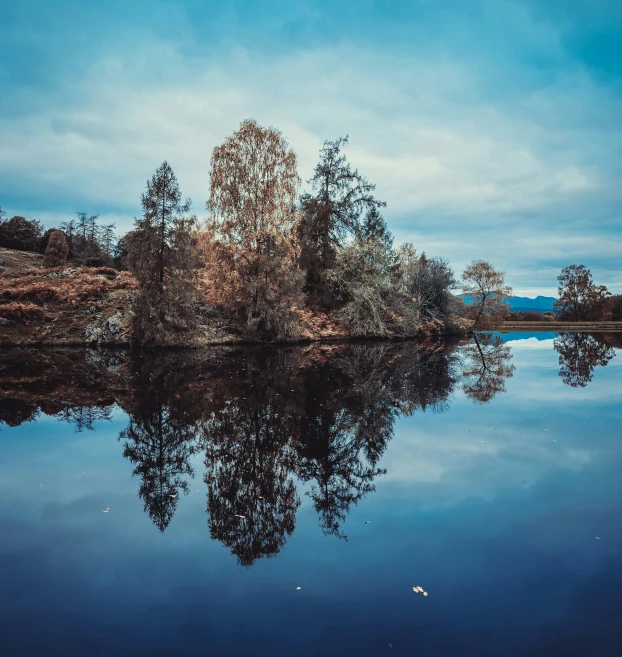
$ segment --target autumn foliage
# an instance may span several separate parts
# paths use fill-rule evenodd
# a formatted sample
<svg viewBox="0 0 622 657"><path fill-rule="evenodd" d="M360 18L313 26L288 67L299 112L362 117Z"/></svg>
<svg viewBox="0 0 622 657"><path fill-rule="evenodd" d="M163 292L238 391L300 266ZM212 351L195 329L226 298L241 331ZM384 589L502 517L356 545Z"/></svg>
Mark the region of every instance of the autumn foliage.
<svg viewBox="0 0 622 657"><path fill-rule="evenodd" d="M265 340L297 336L299 331L296 309L301 303L302 275L297 265L299 247L294 230L296 218L295 208L299 181L295 155L279 131L262 127L252 120L244 120L238 130L213 151L208 208L211 214L203 241L203 259L208 268L209 287L221 295L221 299L229 309L242 315L248 332Z"/></svg>

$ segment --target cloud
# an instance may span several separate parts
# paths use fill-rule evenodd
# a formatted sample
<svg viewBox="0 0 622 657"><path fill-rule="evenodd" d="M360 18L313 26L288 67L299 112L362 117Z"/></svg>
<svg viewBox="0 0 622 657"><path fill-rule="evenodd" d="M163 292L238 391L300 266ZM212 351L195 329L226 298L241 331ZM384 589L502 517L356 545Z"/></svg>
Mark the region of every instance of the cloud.
<svg viewBox="0 0 622 657"><path fill-rule="evenodd" d="M549 22L535 19L526 6L478 3L489 26L485 45L469 39L448 19L441 34L434 30L421 47L405 47L399 29L395 44L342 38L329 45L304 38L304 45L268 49L260 38L256 45L223 39L210 49L202 44L198 30L167 5L175 29L169 39L148 30L116 43L114 50L97 49L97 56L75 76L66 75L53 86L15 88L12 105L23 110L0 115L0 194L9 211L54 218L81 209L115 217L120 228L127 229L140 210L140 195L149 176L165 157L175 167L183 192L192 197L199 216L209 193L209 162L212 149L247 116L280 128L298 154L302 179L309 178L323 140L350 133L349 160L377 186L377 195L388 202L386 216L399 241L412 240L419 249L448 257L458 269L474 258L485 257L506 270L516 290L555 290L555 275L570 257L593 263L595 274L614 289L622 289L613 251L620 247L619 202L621 100L617 87L597 81L564 48L563 33ZM309 10L273 28L276 32L302 29L296 21L305 16L308 35L323 19ZM231 29L239 19L220 17ZM512 23L518 36L507 36Z"/></svg>

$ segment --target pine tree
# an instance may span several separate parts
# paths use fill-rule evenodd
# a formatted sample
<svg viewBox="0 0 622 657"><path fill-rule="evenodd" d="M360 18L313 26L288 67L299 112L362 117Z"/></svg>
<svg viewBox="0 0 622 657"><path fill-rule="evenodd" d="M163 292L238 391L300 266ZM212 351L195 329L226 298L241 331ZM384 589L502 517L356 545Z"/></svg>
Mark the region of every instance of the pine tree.
<svg viewBox="0 0 622 657"><path fill-rule="evenodd" d="M128 263L138 282L138 290L133 307L134 315L134 338L138 343L148 345L175 343L180 339L174 334L194 328L196 322L194 312L195 288L194 276L197 264L193 231L196 225L196 218L186 216L191 204L189 198L182 204L182 196L175 174L166 160L147 183L147 191L142 195L143 217L136 222L136 228L128 236Z"/></svg>
<svg viewBox="0 0 622 657"><path fill-rule="evenodd" d="M342 245L346 236L359 234L361 228L360 219L362 213L386 205L373 197L375 185L371 184L356 170L352 170L342 151L342 146L348 143L348 136L332 142L326 141L320 152L320 159L309 182L314 190L314 194L305 194L300 199L301 217L297 227L301 248L301 264L307 273L307 289L322 293L324 289L324 273L334 266L337 247Z"/></svg>

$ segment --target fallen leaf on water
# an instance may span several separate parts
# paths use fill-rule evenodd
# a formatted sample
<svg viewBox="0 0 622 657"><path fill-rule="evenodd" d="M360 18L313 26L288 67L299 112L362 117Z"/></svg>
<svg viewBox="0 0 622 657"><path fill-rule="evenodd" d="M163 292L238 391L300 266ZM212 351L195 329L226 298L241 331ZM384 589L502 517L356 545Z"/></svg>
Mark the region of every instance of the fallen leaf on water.
<svg viewBox="0 0 622 657"><path fill-rule="evenodd" d="M295 590L301 590L301 587L299 586L295 588L297 589Z"/></svg>
<svg viewBox="0 0 622 657"><path fill-rule="evenodd" d="M426 596L428 596L428 592L424 591L423 590L423 595Z"/></svg>
<svg viewBox="0 0 622 657"><path fill-rule="evenodd" d="M370 524L370 522L372 521L368 520L363 523L365 524Z"/></svg>
<svg viewBox="0 0 622 657"><path fill-rule="evenodd" d="M600 537L596 536L595 539L597 540L601 540Z"/></svg>

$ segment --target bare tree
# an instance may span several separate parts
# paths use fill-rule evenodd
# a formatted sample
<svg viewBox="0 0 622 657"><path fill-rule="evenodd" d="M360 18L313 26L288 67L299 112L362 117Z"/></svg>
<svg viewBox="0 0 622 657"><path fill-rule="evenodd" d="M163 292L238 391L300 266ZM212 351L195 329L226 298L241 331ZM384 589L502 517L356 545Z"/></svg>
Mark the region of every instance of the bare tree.
<svg viewBox="0 0 622 657"><path fill-rule="evenodd" d="M494 269L491 264L482 260L473 262L465 268L462 276L463 292L469 295L472 304L468 310L470 316L474 321L474 328L478 329L489 328L502 323L509 314L509 307L504 302L505 298L512 295L512 288L506 284L504 279L505 273Z"/></svg>
<svg viewBox="0 0 622 657"><path fill-rule="evenodd" d="M298 247L294 232L295 204L299 180L295 155L280 132L273 128L263 128L250 118L242 122L238 130L213 151L211 162L210 197L207 206L212 215L207 225L212 238L209 248L216 260L209 274L213 286L229 285L233 294L228 303L237 302L245 316L247 329L263 338L270 339L295 336L298 331L297 316L292 309L300 303L301 276L297 266Z"/></svg>
<svg viewBox="0 0 622 657"><path fill-rule="evenodd" d="M133 329L135 341L145 345L168 344L181 340L181 332L194 329L196 323L194 311L195 291L195 273L198 265L193 232L196 222L195 218L186 215L190 207L189 199L183 202L176 176L166 160L147 183L147 191L142 195L143 217L137 221L135 230L130 233L127 242L129 267L138 280L138 291L133 304Z"/></svg>

